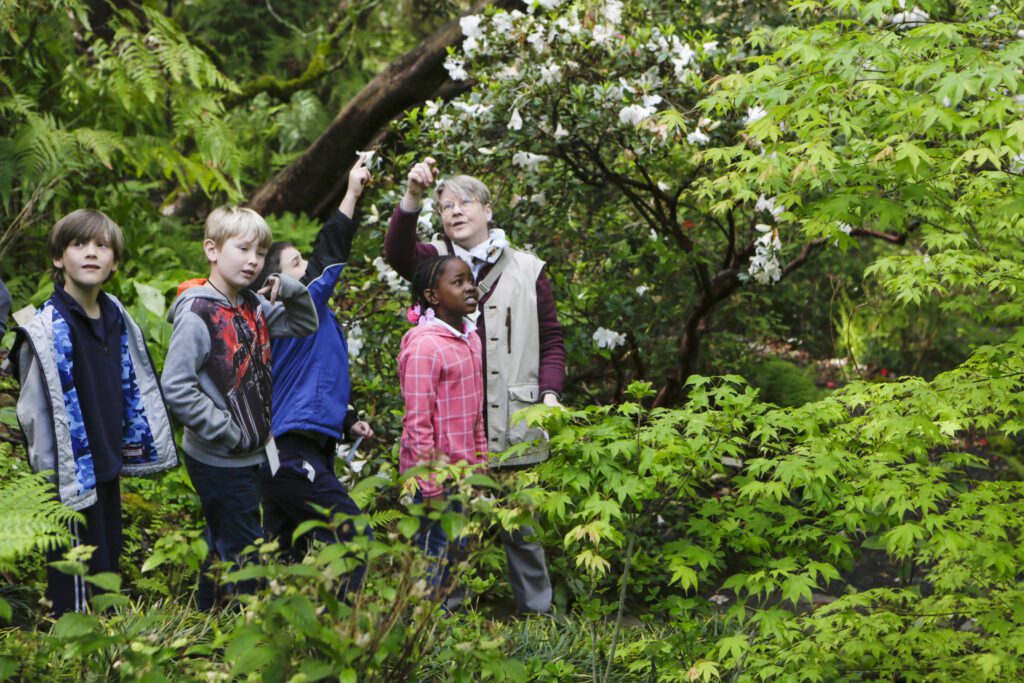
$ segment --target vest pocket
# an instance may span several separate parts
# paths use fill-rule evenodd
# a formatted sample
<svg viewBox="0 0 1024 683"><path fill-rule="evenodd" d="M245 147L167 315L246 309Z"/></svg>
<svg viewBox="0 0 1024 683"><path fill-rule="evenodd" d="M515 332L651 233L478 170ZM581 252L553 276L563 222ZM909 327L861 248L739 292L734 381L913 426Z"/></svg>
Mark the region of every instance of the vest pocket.
<svg viewBox="0 0 1024 683"><path fill-rule="evenodd" d="M517 411L527 408L538 403L540 398L539 385L535 384L521 384L517 385L510 385L508 389L509 398L508 411L509 424L508 433L508 441L509 445L538 440L537 448L545 448L549 436L542 428L529 426L525 420L514 421L512 417Z"/></svg>

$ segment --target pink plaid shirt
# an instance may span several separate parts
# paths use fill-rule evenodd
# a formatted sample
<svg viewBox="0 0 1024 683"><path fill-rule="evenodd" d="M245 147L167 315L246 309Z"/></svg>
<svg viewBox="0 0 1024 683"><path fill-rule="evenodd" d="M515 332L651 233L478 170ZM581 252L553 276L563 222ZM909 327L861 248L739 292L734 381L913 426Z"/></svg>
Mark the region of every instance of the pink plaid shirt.
<svg viewBox="0 0 1024 683"><path fill-rule="evenodd" d="M405 408L399 460L401 472L433 460L432 452L435 448L447 456L448 462L484 463L486 459L487 445L482 408L484 399L481 343L474 328L463 339L448 326L438 321L418 325L404 335L398 357L398 371ZM424 497L439 496L444 490L431 478L418 480Z"/></svg>

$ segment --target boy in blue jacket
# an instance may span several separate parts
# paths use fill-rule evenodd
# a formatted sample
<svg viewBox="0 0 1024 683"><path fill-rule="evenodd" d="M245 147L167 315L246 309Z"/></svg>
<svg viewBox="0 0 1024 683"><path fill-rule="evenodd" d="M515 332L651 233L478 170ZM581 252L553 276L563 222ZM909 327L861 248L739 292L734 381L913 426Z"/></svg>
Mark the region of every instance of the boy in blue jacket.
<svg viewBox="0 0 1024 683"><path fill-rule="evenodd" d="M274 537L298 559L302 552L292 548L292 535L301 522L319 517L313 505L351 515L362 514L334 472L334 457L338 443L346 437L373 437L373 431L367 423L359 420L349 408L350 388L348 345L341 327L329 304L349 255L357 224L353 218L358 200L371 174L361 160L350 172L345 198L317 235L309 261L305 260L299 250L289 242L276 242L270 247L264 269L251 286L258 289L269 275L278 271L306 284L319 316L319 327L315 333L307 337L272 340L272 428L280 464L275 472L265 462L259 473L264 530L268 537ZM308 537L325 542L351 539L356 531L350 524L345 526L338 540L328 529L314 529ZM361 566L350 578L348 588L357 588L366 569ZM372 537L368 526L364 533Z"/></svg>

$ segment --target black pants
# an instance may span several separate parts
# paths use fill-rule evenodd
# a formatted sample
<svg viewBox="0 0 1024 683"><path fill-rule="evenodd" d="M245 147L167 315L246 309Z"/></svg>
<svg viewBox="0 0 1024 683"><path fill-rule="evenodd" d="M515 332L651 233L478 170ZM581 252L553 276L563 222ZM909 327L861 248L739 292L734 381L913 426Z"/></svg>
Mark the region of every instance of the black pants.
<svg viewBox="0 0 1024 683"><path fill-rule="evenodd" d="M105 572L117 573L120 555L123 545L119 478L111 481L98 483L96 487L97 502L81 511L85 518L84 524L70 521L71 546L89 545L97 546L87 564L90 575ZM57 617L69 611L85 612L88 596L101 591L96 587L86 583L83 577L68 575L48 566L46 596L52 603L53 614ZM61 548L47 553L47 562L62 560L68 549Z"/></svg>
<svg viewBox="0 0 1024 683"><path fill-rule="evenodd" d="M220 587L206 572L214 560L239 562L246 547L263 537L259 514L260 498L256 480L258 466L231 468L211 466L187 456L185 462L191 481L199 496L206 525L204 537L210 550L199 579L197 606L199 610L209 610L232 593L253 593L258 585L257 580L251 579Z"/></svg>
<svg viewBox="0 0 1024 683"><path fill-rule="evenodd" d="M286 433L275 439L282 465L273 476L267 465L260 466L259 486L263 501L263 527L267 536L277 538L284 549L289 550L294 560L299 561L312 540L328 543L351 540L357 532L352 524L344 524L337 532L322 528L313 529L301 539L298 547L293 547L292 538L297 527L304 521L324 518L312 505L356 517L362 513L334 472L334 455L337 442L328 438L317 440L293 433ZM366 568L362 565L355 569L343 589L354 590L361 584ZM372 530L367 526L360 532L372 539Z"/></svg>

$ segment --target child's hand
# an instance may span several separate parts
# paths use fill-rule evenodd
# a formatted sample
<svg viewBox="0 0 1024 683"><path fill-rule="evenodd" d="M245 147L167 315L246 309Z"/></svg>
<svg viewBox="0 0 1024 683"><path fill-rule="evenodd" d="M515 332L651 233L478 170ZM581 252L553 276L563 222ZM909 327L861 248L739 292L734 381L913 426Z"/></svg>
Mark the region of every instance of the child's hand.
<svg viewBox="0 0 1024 683"><path fill-rule="evenodd" d="M279 294L281 285L280 276L276 274L268 276L265 284L257 293L267 298L271 303L275 303Z"/></svg>
<svg viewBox="0 0 1024 683"><path fill-rule="evenodd" d="M360 420L355 423L348 429L351 436L367 438L373 438L374 434L373 430L367 422Z"/></svg>
<svg viewBox="0 0 1024 683"><path fill-rule="evenodd" d="M353 195L356 199L361 195L367 184L371 179L372 175L364 160L360 159L354 166L349 174L348 179L347 193Z"/></svg>

